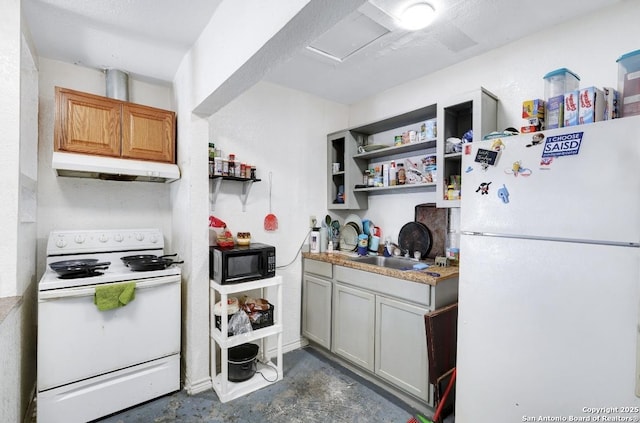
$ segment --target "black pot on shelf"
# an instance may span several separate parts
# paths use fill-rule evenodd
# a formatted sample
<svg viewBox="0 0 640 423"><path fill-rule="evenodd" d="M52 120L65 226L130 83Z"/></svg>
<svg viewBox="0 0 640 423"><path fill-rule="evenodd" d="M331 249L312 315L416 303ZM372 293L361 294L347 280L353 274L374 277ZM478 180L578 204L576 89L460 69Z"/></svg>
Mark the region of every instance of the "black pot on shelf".
<svg viewBox="0 0 640 423"><path fill-rule="evenodd" d="M228 349L228 380L234 382L240 382L245 381L253 377L257 369L256 358L259 348L257 344L245 343Z"/></svg>

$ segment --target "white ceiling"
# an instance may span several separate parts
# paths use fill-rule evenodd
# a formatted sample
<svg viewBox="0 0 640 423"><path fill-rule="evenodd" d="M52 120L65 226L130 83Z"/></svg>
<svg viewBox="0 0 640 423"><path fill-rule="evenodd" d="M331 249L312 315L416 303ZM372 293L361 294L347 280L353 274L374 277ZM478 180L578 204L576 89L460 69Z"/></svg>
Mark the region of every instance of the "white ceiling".
<svg viewBox="0 0 640 423"><path fill-rule="evenodd" d="M538 0L534 3L510 0L427 0L436 8L437 18L429 28L409 33L398 26L395 18L402 8L418 0L368 0L357 10L313 42L316 51L304 48L292 55L290 59L267 73L266 80L346 104L351 104L376 93L443 68L521 38L544 30L585 13L589 13L624 0ZM114 68L124 70L141 79L171 81L183 56L193 44L222 0L99 0L22 0L24 14L39 56L99 69ZM326 54L318 54L317 50L333 51L338 60ZM543 46L531 46L534 53L544 52Z"/></svg>

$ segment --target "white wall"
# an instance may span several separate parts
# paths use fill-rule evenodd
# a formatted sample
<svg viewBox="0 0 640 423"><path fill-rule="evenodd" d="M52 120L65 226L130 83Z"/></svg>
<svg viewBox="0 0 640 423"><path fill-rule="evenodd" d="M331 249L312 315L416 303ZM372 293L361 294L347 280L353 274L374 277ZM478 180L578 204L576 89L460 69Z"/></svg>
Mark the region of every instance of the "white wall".
<svg viewBox="0 0 640 423"><path fill-rule="evenodd" d="M3 5L2 14L0 14L0 59L2 74L0 81L0 118L2 154L0 154L0 173L3 183L3 200L0 204L0 223L3 235L3 241L0 245L0 267L3 271L0 277L0 296L13 296L22 294L17 290L17 255L18 205L20 165L19 149L20 145L20 63L21 46L20 1L10 1Z"/></svg>
<svg viewBox="0 0 640 423"><path fill-rule="evenodd" d="M178 164L183 172L180 181L172 184L171 191L173 240L186 261L183 267L183 295L182 360L184 381L183 385L189 394L211 389L209 366L209 327L208 246L207 220L208 202L208 122L194 112L199 108L201 116L207 107L200 107L234 73L266 43L306 4L308 0L298 0L293 2L270 3L266 5L261 1L241 2L224 1L193 47L183 60L174 80L174 85L178 118ZM247 79L237 86L227 88L238 95L244 89ZM238 41L230 48L229 41L238 36ZM222 98L231 94L228 90ZM214 103L221 99L217 96Z"/></svg>
<svg viewBox="0 0 640 423"><path fill-rule="evenodd" d="M386 91L353 105L350 110L350 125L354 126L435 103L482 86L498 96L499 100L498 129L503 129L510 126L518 128L522 125L521 113L522 101L535 98L544 98L543 76L549 71L564 67L569 68L580 76L581 87L596 86L617 86L617 67L616 60L620 55L639 48L637 33L634 29L640 12L640 1L626 1L589 15L583 16L542 32L536 32L528 37L442 70Z"/></svg>
<svg viewBox="0 0 640 423"><path fill-rule="evenodd" d="M171 216L170 185L158 183L109 181L80 178L58 177L51 166L53 147L54 113L55 98L54 87L58 86L104 96L106 91L104 75L101 71L43 58L39 59L40 96L38 167L38 278L42 274L48 236L51 230L79 229L160 228L165 235L165 248L171 251ZM159 86L130 79L130 102L172 110L172 89L168 86Z"/></svg>
<svg viewBox="0 0 640 423"><path fill-rule="evenodd" d="M28 30L21 26L20 1L3 2L0 17L0 114L0 125L3 129L0 139L3 151L0 157L0 175L2 179L2 202L0 206L0 231L3 235L3 241L0 245L0 297L5 307L0 317L0 371L4 382L0 384L0 421L22 421L35 383L35 298L36 204L37 96L38 90L36 65L29 42Z"/></svg>
<svg viewBox="0 0 640 423"><path fill-rule="evenodd" d="M257 176L262 182L253 183L244 212L240 200L241 184L230 182L223 183L212 214L224 221L232 232L251 232L252 241L276 245L278 273L284 278L284 338L285 349L292 349L300 346L301 259L298 252L310 229L308 224L310 214L322 219L326 213L326 134L330 132L330 128L346 126L347 107L297 91L288 89L266 82L261 82L243 94L210 118L210 138L225 156L234 152L238 161L257 165ZM269 173L272 173L272 211L278 219L278 230L271 232L264 230L264 218L269 212Z"/></svg>

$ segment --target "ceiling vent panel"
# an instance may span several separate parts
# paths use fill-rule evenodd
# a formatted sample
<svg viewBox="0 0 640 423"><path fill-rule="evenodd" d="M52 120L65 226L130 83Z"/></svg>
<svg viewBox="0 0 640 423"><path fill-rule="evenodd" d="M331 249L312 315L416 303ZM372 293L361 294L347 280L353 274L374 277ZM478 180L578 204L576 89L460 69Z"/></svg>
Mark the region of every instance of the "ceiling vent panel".
<svg viewBox="0 0 640 423"><path fill-rule="evenodd" d="M308 49L323 56L332 58L334 60L341 62L381 37L391 31L363 14L356 12L343 20L312 42Z"/></svg>

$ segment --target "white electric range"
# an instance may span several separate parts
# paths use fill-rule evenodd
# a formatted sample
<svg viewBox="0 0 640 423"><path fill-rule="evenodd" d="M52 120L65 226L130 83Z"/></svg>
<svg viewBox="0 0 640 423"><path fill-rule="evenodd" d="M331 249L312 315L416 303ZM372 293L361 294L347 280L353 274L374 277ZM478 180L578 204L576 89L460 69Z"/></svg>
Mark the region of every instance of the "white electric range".
<svg viewBox="0 0 640 423"><path fill-rule="evenodd" d="M165 255L163 234L157 229L52 231L47 242L47 268L38 285L38 345L37 406L38 422L86 422L180 389L181 270L179 265L169 263L156 270L135 272L122 261L122 257L139 254L158 256ZM127 283L135 283L135 297L126 304L107 311L100 311L95 304L96 287ZM96 259L98 263L109 263L89 270L60 275L49 267L52 263L67 262L85 263L88 259Z"/></svg>

